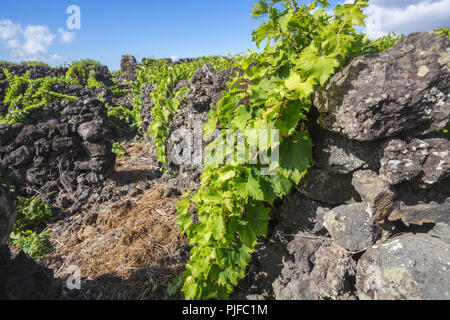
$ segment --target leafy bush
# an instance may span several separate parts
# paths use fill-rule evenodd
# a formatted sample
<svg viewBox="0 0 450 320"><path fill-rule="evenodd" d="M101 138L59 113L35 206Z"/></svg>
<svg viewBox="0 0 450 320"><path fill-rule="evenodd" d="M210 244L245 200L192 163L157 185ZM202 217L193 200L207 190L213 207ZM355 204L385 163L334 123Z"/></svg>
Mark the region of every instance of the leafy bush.
<svg viewBox="0 0 450 320"><path fill-rule="evenodd" d="M42 221L52 216L52 209L50 205L42 202L36 199L19 197L18 198L17 216L15 224L14 230L17 231L39 227Z"/></svg>
<svg viewBox="0 0 450 320"><path fill-rule="evenodd" d="M165 166L167 162L165 151L165 143L167 139L168 132L168 124L171 118L177 111L181 101L187 92L187 88L182 88L177 92L172 92L172 89L177 82L181 80L189 80L196 70L207 63L212 65L216 71L227 69L231 67L233 62L229 57L212 56L210 57L201 57L185 61L175 62L169 59L146 59L143 64L138 70L137 74L138 82L133 84L134 88L133 93L136 113L140 113L142 106L141 85L148 82L157 89L149 94L154 104L152 111L153 120L149 127L149 135L152 136L157 152L157 160Z"/></svg>
<svg viewBox="0 0 450 320"><path fill-rule="evenodd" d="M70 67L68 71L66 72L65 79L68 83L73 84L83 85L83 87L86 83L86 71L84 67L74 65Z"/></svg>
<svg viewBox="0 0 450 320"><path fill-rule="evenodd" d="M54 92L52 89L53 84L58 83L65 83L64 79L47 77L35 79L31 79L29 71L23 76L14 75L5 69L2 69L9 81L9 87L4 100L4 104L9 103L8 113L3 117L0 116L0 123L12 124L18 122L28 123L27 118L29 111L47 105L56 100L77 100L77 97L70 96Z"/></svg>
<svg viewBox="0 0 450 320"><path fill-rule="evenodd" d="M398 40L404 36L404 35L397 36L394 32L390 32L388 35L384 36L372 41L372 43L378 52L380 52L391 48Z"/></svg>
<svg viewBox="0 0 450 320"><path fill-rule="evenodd" d="M41 262L49 252L51 252L50 244L48 239L49 233L38 233L28 230L23 232L17 233L12 233L10 238L13 244L17 246L26 253L30 257L37 262Z"/></svg>
<svg viewBox="0 0 450 320"><path fill-rule="evenodd" d="M442 28L437 28L431 31L431 33L439 34L447 37L450 38L450 28L448 27L440 27Z"/></svg>
<svg viewBox="0 0 450 320"><path fill-rule="evenodd" d="M116 154L118 157L122 157L126 154L126 150L122 147L121 147L119 143L115 142L112 147L112 152Z"/></svg>
<svg viewBox="0 0 450 320"><path fill-rule="evenodd" d="M71 67L83 68L84 69L92 67L102 66L102 64L98 61L91 59L83 59L81 60L74 61L71 63Z"/></svg>
<svg viewBox="0 0 450 320"><path fill-rule="evenodd" d="M89 71L89 73L87 81L87 86L89 87L93 87L98 88L103 86L105 85L101 82L97 80L96 75L96 71L93 69Z"/></svg>
<svg viewBox="0 0 450 320"><path fill-rule="evenodd" d="M137 120L135 112L126 108L122 106L115 106L117 107L112 107L108 109L107 114L108 121L111 128L117 135L122 136L125 128L131 133L135 133L139 128L139 124Z"/></svg>
<svg viewBox="0 0 450 320"><path fill-rule="evenodd" d="M13 65L32 66L40 66L48 68L52 68L51 66L43 62L37 61L24 61L19 63L15 63L8 61L4 60L0 60L0 65Z"/></svg>
<svg viewBox="0 0 450 320"><path fill-rule="evenodd" d="M29 66L39 66L48 68L52 68L51 66L43 62L37 61L23 61L25 62L21 62L20 65Z"/></svg>
<svg viewBox="0 0 450 320"><path fill-rule="evenodd" d="M121 89L115 88L112 90L112 94L114 98L120 98L125 96L130 93L130 89Z"/></svg>
<svg viewBox="0 0 450 320"><path fill-rule="evenodd" d="M41 226L44 220L52 216L52 210L50 205L43 203L36 199L31 199L18 197L17 218L10 237L11 242L17 246L33 259L38 262L42 260L46 254L50 252L50 248L48 239L49 233L37 233L35 230Z"/></svg>

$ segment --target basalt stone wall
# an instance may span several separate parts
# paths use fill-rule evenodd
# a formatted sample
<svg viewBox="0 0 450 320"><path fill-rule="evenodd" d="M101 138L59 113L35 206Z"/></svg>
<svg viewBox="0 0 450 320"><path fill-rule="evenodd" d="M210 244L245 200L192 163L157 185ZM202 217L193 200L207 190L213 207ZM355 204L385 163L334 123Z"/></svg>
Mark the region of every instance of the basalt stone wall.
<svg viewBox="0 0 450 320"><path fill-rule="evenodd" d="M115 163L115 156L111 151L111 134L105 112L105 107L103 103L95 99L79 100L75 102L63 101L53 103L49 106L33 111L29 116L32 124L27 125L20 123L12 125L0 125L0 164L8 173L8 177L16 186L21 194L28 196L34 195L50 203L66 208L77 202L78 197L90 186L96 185L107 178Z"/></svg>
<svg viewBox="0 0 450 320"><path fill-rule="evenodd" d="M233 68L217 72L214 69L211 65L205 64L196 71L189 81L183 80L179 81L173 89L174 93L183 87L188 87L189 91L184 98L177 112L169 124L169 137L166 143L166 152L168 163L168 171L165 176L168 178L168 186L182 193L189 189L198 187L199 182L199 178L203 168L202 160L204 147L213 139L202 142L202 124L206 121L208 113L216 104L220 100L223 91L228 90L226 85L239 70ZM153 103L150 97L150 92L156 89L149 83L145 83L142 87L142 97L143 107L141 112L143 132L147 132L149 126L152 121L152 113ZM185 154L181 154L181 148L190 140L191 149ZM145 135L149 142L150 148L150 152L156 156L156 152L152 146L152 139L147 135ZM185 152L189 148L184 148Z"/></svg>
<svg viewBox="0 0 450 320"><path fill-rule="evenodd" d="M249 276L241 282L235 294L238 298L257 299L450 299L450 141L447 137L430 134L445 127L450 118L450 40L442 36L416 32L402 39L391 49L376 55L366 55L352 59L347 66L332 77L324 88L316 94L310 129L314 143L314 157L316 164L295 189L273 212L274 227L267 241L260 243L248 271Z"/></svg>
<svg viewBox="0 0 450 320"><path fill-rule="evenodd" d="M32 66L10 65L11 64L3 65L0 64L0 115L4 116L7 111L7 106L4 105L4 98L7 92L9 86L9 82L6 76L3 71L3 68L14 74L22 76L27 72L29 72L32 79L49 76L54 77L63 76L67 72L68 68L51 68L40 66Z"/></svg>
<svg viewBox="0 0 450 320"><path fill-rule="evenodd" d="M314 144L315 165L286 198L276 204L272 212L268 238L259 243L246 276L234 291L233 298L265 299L450 299L450 139L436 133L447 125L450 115L450 40L443 36L424 33L414 33L398 41L393 48L378 54L365 55L351 59L346 66L332 77L320 92L316 93L310 117L310 131ZM178 129L185 129L193 135L196 122L205 122L207 113L225 88L216 81L218 75L204 65L189 82L180 82L180 86L187 85L192 89L169 125L171 133ZM180 191L197 186L202 166L175 164L171 153L179 154L178 146L183 142L183 135L170 137L166 145L169 164L168 182ZM144 113L151 114L152 103L144 99ZM143 117L147 123L151 123L151 116ZM144 89L149 92L154 89L149 86ZM193 149L190 160L195 156Z"/></svg>
<svg viewBox="0 0 450 320"><path fill-rule="evenodd" d="M169 180L170 185L181 193L199 186L200 176L203 169L203 151L207 144L213 140L213 138L203 141L202 136L202 124L206 121L208 113L216 104L221 98L223 91L227 90L227 82L231 80L238 70L233 68L226 70L216 72L212 66L205 64L196 71L189 81L180 81L175 87L174 91L184 86L190 89L183 100L179 110L172 120L169 126L170 135L166 145L166 150L168 161L168 171L167 175L173 177ZM190 142L191 148L186 154L180 155L181 148L186 142Z"/></svg>
<svg viewBox="0 0 450 320"><path fill-rule="evenodd" d="M34 66L12 65L8 64L6 65L0 65L0 115L3 116L7 113L7 105L4 104L4 98L9 87L9 82L3 71L5 69L15 75L23 76L28 72L30 73L31 79L46 77L59 77L64 76L69 69L65 67L57 68L52 68L41 66ZM59 84L55 84L53 90L57 92L76 96L81 98L96 97L100 95L104 96L104 101L112 104L112 94L103 88L93 88L85 89L77 85L72 85L68 86ZM84 82L87 82L87 79L91 70L95 70L96 80L102 82L106 85L109 86L113 85L112 77L107 67L105 66L98 66L92 67L86 69Z"/></svg>

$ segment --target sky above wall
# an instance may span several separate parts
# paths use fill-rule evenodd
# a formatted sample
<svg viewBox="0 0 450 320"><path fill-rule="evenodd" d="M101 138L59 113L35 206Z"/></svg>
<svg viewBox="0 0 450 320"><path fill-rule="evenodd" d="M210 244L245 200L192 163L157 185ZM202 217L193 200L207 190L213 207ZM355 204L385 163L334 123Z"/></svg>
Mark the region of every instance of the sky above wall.
<svg viewBox="0 0 450 320"><path fill-rule="evenodd" d="M255 47L251 40L251 32L261 23L251 18L251 6L257 0L166 0L129 0L125 1L93 0L24 0L22 1L4 1L0 14L0 60L18 61L35 60L42 61L56 66L85 58L91 58L100 61L112 70L119 69L121 54L132 54L139 60L145 57L193 57L205 55L222 55L228 53L236 54ZM416 31L426 31L438 27L450 25L450 0L371 0L366 12L368 16L366 32L373 38L381 36L391 31L406 34ZM69 29L66 22L70 15L66 9L72 5L78 6L81 12L80 29ZM344 0L329 0L332 6Z"/></svg>

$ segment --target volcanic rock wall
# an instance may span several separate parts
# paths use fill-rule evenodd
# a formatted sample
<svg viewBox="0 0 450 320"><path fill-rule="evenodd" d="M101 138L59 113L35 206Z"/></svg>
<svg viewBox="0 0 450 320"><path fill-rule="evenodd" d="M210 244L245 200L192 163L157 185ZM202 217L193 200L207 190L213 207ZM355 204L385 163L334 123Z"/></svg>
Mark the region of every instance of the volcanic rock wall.
<svg viewBox="0 0 450 320"><path fill-rule="evenodd" d="M423 33L415 33L403 38L391 49L378 54L355 57L340 71L332 77L324 88L316 94L310 117L310 130L314 143L314 159L316 163L293 192L273 209L268 240L259 244L246 278L240 284L233 296L237 298L263 299L450 299L450 241L450 139L434 133L446 127L450 114L450 40L442 36ZM191 90L169 126L171 133L181 128L194 132L196 121L205 122L207 112L218 100L231 71L218 74L208 66L203 66L191 80L180 84L189 86ZM169 182L180 191L198 186L201 165L177 165L170 158L183 136L168 138L166 147L169 161ZM150 114L152 106L151 101L146 99L143 110Z"/></svg>
<svg viewBox="0 0 450 320"><path fill-rule="evenodd" d="M111 150L111 133L106 116L106 109L104 104L95 98L104 91L104 88L86 88L76 85L54 84L53 91L77 97L78 101L56 101L47 106L32 111L29 115L29 124L18 123L11 125L0 125L0 167L8 172L2 179L8 178L17 188L19 193L26 196L37 196L43 201L54 204L62 208L67 208L74 205L74 211L81 205L79 201L83 194L88 193L90 186L96 185L107 178L115 163L115 156ZM66 69L50 69L30 67L32 77L43 77L49 75L59 75ZM106 67L96 67L99 77L106 81L109 77ZM26 73L26 67L10 66L10 72Z"/></svg>
<svg viewBox="0 0 450 320"><path fill-rule="evenodd" d="M247 271L248 276L241 281L234 294L235 298L268 299L450 299L450 139L434 133L447 125L450 114L450 39L437 35L415 33L402 39L391 49L379 54L355 57L316 94L310 117L310 130L314 145L314 166L290 195L275 205L267 239L259 243L254 258ZM115 158L111 151L110 134L103 103L95 99L99 93L96 89L85 89L78 86L59 86L56 91L81 97L77 102L56 102L31 114L31 125L0 125L0 165L9 170L9 175L22 193L39 195L63 208L82 204L92 185L101 184L113 167ZM181 81L174 89L187 86L191 89L169 125L171 134L178 129L194 130L197 122L204 122L208 111L218 101L227 81L237 70L229 70L217 73L206 64L188 81ZM201 165L178 165L173 161L172 151L176 150L180 138L172 137L167 141L169 171L166 175L168 185L180 191L198 186ZM8 230L14 211L14 202L4 202L12 196L5 190L0 189L0 230ZM151 121L152 101L147 95L154 88L144 83L142 116L145 129ZM123 65L135 71L134 59L125 57ZM4 90L5 80L0 80L0 96ZM3 256L0 249L0 265Z"/></svg>
<svg viewBox="0 0 450 320"><path fill-rule="evenodd" d="M450 118L450 40L442 36L420 33L414 33L402 39L391 49L376 55L367 55L353 58L345 68L333 76L325 87L316 95L311 132L315 147L314 154L316 165L296 188L272 214L279 221L267 242L260 244L246 279L242 281L235 296L259 299L450 299L450 152L450 138L430 134L445 127Z"/></svg>

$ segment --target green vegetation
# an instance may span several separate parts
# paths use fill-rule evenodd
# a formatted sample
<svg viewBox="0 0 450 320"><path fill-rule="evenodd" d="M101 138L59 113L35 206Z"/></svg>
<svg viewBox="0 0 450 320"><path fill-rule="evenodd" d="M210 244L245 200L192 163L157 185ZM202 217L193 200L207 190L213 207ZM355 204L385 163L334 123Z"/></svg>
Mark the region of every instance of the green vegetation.
<svg viewBox="0 0 450 320"><path fill-rule="evenodd" d="M83 68L83 69L100 66L102 65L100 62L92 59L84 59L80 60L74 61L71 63L71 67Z"/></svg>
<svg viewBox="0 0 450 320"><path fill-rule="evenodd" d="M65 81L71 84L85 85L86 81L86 72L85 68L78 66L75 65L70 67L65 76Z"/></svg>
<svg viewBox="0 0 450 320"><path fill-rule="evenodd" d="M139 128L139 124L137 119L137 115L135 109L131 110L122 106L118 106L114 107L108 108L107 115L108 121L111 128L117 135L122 136L125 128L127 128L129 133L135 133Z"/></svg>
<svg viewBox="0 0 450 320"><path fill-rule="evenodd" d="M179 80L189 80L197 69L207 63L211 65L218 71L228 69L233 63L232 59L226 57L212 56L210 57L200 57L187 62L176 62L166 59L146 59L137 72L138 82L133 84L134 88L133 92L135 108L138 114L142 108L141 86L145 83L151 83L156 89L149 94L154 104L152 111L153 120L149 128L149 133L152 137L157 151L157 160L165 166L167 162L165 151L165 143L168 133L168 124L173 115L177 112L180 103L187 92L187 88L182 88L176 92L171 91Z"/></svg>
<svg viewBox="0 0 450 320"><path fill-rule="evenodd" d="M40 66L48 68L52 68L51 66L43 62L37 61L24 61L19 63L15 63L8 61L4 60L0 60L0 65L12 65L31 66Z"/></svg>
<svg viewBox="0 0 450 320"><path fill-rule="evenodd" d="M207 164L201 176L201 186L195 194L187 195L179 204L177 213L181 231L187 235L192 248L185 272L177 281L186 299L208 299L213 298L226 299L243 276L259 236L266 236L271 206L275 200L289 193L294 183L298 184L312 163L312 142L306 129L313 91L324 84L335 71L345 64L350 57L368 52L376 52L381 50L363 35L356 32L354 26L365 25L362 10L367 4L367 0L356 0L354 4L337 5L332 16L326 14L327 1L315 1L308 6L289 0L271 2L263 0L253 5L253 16L262 18L264 22L253 34L253 39L258 46L265 42L264 51L260 54L252 52L236 59L236 65L246 72L241 76L237 76L229 85L229 89L211 112L204 126L204 137L208 137L216 127L246 131L253 129L277 129L280 135L279 162L271 162L268 167L277 169L274 175L262 175L262 164ZM222 135L215 139L206 149L207 153L220 147L226 136L222 129ZM218 161L238 152L237 144L226 145L226 151ZM268 143L264 151L273 152L278 144ZM194 223L191 216L192 209L196 211L200 224ZM245 142L248 151L251 139L247 135Z"/></svg>
<svg viewBox="0 0 450 320"><path fill-rule="evenodd" d="M383 51L391 48L398 40L404 36L404 35L397 36L394 32L391 32L387 35L372 41L372 44L376 47L377 51Z"/></svg>
<svg viewBox="0 0 450 320"><path fill-rule="evenodd" d="M36 230L42 226L44 220L52 216L52 210L50 205L43 203L36 199L31 199L18 197L17 218L12 232L10 238L12 243L16 245L33 259L38 262L42 260L47 253L51 250L48 239L49 234L45 232L41 233L37 233Z"/></svg>
<svg viewBox="0 0 450 320"><path fill-rule="evenodd" d="M126 154L126 150L121 146L120 145L119 143L115 142L112 147L112 152L116 154L118 157L122 157Z"/></svg>
<svg viewBox="0 0 450 320"><path fill-rule="evenodd" d="M450 38L450 27L440 27L442 28L437 28L431 31L431 33L439 34L447 37Z"/></svg>
<svg viewBox="0 0 450 320"><path fill-rule="evenodd" d="M104 84L96 79L96 71L93 69L89 71L89 73L87 81L87 87L92 87L99 88L103 86L104 86Z"/></svg>
<svg viewBox="0 0 450 320"><path fill-rule="evenodd" d="M4 117L0 117L0 123L12 124L18 122L28 123L28 113L32 110L48 105L52 102L58 100L77 100L77 98L52 91L52 84L64 82L64 80L59 78L53 78L47 77L35 79L31 79L29 72L22 76L13 75L13 74L4 69L3 70L9 81L10 85L4 99L4 104L9 103L8 113Z"/></svg>
<svg viewBox="0 0 450 320"><path fill-rule="evenodd" d="M377 52L386 50L390 48L400 39L405 36L403 34L401 35L397 35L393 32L391 32L387 35L379 38L372 41L372 45L375 47ZM447 37L450 38L450 28L446 27L441 27L430 31L430 33L439 34Z"/></svg>

